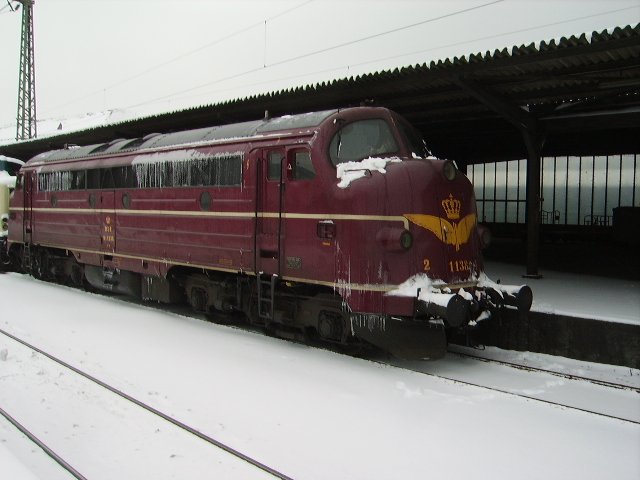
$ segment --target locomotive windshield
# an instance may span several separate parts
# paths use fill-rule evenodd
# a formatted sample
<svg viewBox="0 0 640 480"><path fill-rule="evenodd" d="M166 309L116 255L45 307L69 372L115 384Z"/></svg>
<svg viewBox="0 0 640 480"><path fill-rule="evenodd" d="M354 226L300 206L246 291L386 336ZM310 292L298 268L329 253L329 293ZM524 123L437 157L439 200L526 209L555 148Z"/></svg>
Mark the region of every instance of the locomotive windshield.
<svg viewBox="0 0 640 480"><path fill-rule="evenodd" d="M329 151L331 160L334 166L340 163L355 161L359 161L371 157L376 157L396 153L398 152L398 146L386 121L379 119L368 119L347 124L336 133L331 141Z"/></svg>

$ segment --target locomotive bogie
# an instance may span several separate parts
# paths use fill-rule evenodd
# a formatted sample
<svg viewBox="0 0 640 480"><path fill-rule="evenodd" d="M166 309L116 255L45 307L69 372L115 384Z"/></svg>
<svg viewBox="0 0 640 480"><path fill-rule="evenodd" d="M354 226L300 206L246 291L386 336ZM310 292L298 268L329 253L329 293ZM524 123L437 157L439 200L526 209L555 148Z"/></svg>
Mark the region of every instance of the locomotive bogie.
<svg viewBox="0 0 640 480"><path fill-rule="evenodd" d="M447 330L465 330L476 320L488 317L481 312L507 304L528 310L531 290L483 284L481 249L489 237L479 229L472 186L453 162L433 159L405 120L386 109L362 107L301 115L146 137L41 154L28 162L20 172L11 202L7 251L20 260L13 266L47 279L121 293L163 303L186 301L195 310L213 318L243 316L251 323L288 338L315 338L332 344L370 343L402 357L435 358L444 354Z"/></svg>

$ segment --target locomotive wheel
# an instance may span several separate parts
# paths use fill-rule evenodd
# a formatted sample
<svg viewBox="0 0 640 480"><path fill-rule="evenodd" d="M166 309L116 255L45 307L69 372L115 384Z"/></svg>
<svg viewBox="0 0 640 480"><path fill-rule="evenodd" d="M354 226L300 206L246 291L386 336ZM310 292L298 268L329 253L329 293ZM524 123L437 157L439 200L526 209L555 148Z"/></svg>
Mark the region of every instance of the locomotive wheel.
<svg viewBox="0 0 640 480"><path fill-rule="evenodd" d="M46 254L44 251L36 250L33 256L31 268L31 272L32 276L38 279L42 280L46 280L45 276L47 260L46 258Z"/></svg>
<svg viewBox="0 0 640 480"><path fill-rule="evenodd" d="M194 311L207 314L208 297L207 293L204 289L197 287L192 287L188 295L189 302Z"/></svg>
<svg viewBox="0 0 640 480"><path fill-rule="evenodd" d="M333 342L340 342L343 336L343 332L345 328L343 316L341 315L326 311L322 311L319 316L317 329L318 333L323 340Z"/></svg>
<svg viewBox="0 0 640 480"><path fill-rule="evenodd" d="M71 267L70 276L71 283L75 287L82 288L84 283L84 267L78 263L74 262Z"/></svg>

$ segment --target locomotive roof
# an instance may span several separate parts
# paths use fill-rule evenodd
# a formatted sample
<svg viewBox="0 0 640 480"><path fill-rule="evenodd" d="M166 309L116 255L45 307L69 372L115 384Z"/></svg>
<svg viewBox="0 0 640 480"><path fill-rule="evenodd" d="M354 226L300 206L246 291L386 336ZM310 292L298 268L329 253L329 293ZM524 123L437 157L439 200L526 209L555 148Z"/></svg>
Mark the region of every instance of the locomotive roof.
<svg viewBox="0 0 640 480"><path fill-rule="evenodd" d="M143 137L132 139L117 139L110 142L79 147L75 146L63 149L44 152L32 158L26 164L76 159L125 152L131 152L145 149L197 144L225 140L244 139L280 131L305 129L317 126L330 116L339 110L335 109L301 114L283 116L239 123L208 127L165 134L152 133Z"/></svg>

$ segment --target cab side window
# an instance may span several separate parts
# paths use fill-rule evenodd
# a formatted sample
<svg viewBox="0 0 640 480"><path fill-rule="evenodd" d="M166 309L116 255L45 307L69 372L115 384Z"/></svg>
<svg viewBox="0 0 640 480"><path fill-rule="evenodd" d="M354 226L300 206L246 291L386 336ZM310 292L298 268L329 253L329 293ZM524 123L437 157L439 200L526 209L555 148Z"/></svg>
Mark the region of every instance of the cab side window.
<svg viewBox="0 0 640 480"><path fill-rule="evenodd" d="M289 165L290 172L289 173L289 177L294 180L312 180L316 175L309 151L293 151L293 157Z"/></svg>
<svg viewBox="0 0 640 480"><path fill-rule="evenodd" d="M281 180L281 169L282 161L284 157L282 153L278 151L274 151L268 153L268 165L267 180Z"/></svg>

